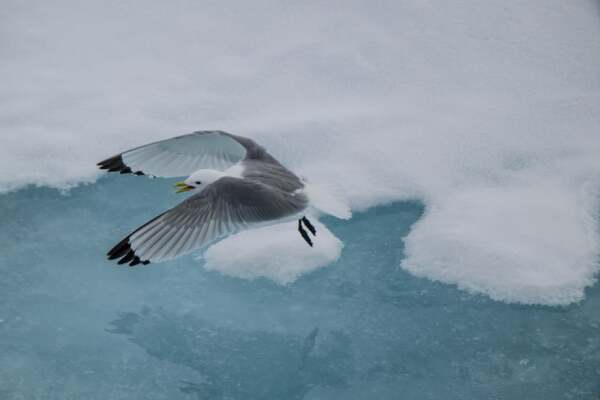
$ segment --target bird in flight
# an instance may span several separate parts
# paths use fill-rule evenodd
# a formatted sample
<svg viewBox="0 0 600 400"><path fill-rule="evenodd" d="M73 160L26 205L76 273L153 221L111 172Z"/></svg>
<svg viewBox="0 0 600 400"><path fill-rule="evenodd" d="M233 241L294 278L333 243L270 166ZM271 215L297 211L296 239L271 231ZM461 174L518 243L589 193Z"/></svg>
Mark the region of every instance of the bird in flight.
<svg viewBox="0 0 600 400"><path fill-rule="evenodd" d="M199 131L152 143L129 150L98 163L100 169L128 174L168 177L189 177L176 184L178 193L189 192L194 193L175 207L161 214L135 230L113 247L107 254L108 258L130 266L169 260L194 251L230 234L252 227L294 220L298 221L297 228L300 235L309 246L313 247L313 241L317 233L315 227L305 215L309 207L320 208L312 203L306 190L305 182L285 167L262 147L251 139L221 131Z"/></svg>

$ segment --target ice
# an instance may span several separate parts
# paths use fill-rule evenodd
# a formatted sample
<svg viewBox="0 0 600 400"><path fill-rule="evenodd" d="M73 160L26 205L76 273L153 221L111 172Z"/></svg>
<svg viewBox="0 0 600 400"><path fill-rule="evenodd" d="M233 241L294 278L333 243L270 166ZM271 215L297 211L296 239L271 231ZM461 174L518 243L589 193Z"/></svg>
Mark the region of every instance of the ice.
<svg viewBox="0 0 600 400"><path fill-rule="evenodd" d="M210 247L201 255L200 259L205 261L204 267L209 270L218 271L226 275L249 279L254 279L258 277L265 277L281 284L288 284L294 281L303 274L328 265L337 260L340 256L343 246L342 242L329 231L326 226L313 219L311 221L317 232L315 237L310 236L314 246L309 248L307 243L300 239L297 221L283 223L241 232L230 237Z"/></svg>
<svg viewBox="0 0 600 400"><path fill-rule="evenodd" d="M405 256L402 241L426 211L421 203L402 202L357 213L348 222L325 217L320 221L345 244L339 260L299 277L296 281L283 286L267 278L248 280L205 269L193 256L140 268L119 267L102 256L120 235L181 198L170 191L173 181L117 176L71 190L66 196L53 189L31 188L0 196L0 209L11 216L0 220L0 352L0 398L10 400L27 398L108 400L121 399L241 399L396 399L402 397L419 399L512 398L543 399L594 399L600 391L599 286L588 289L585 301L568 307L510 305L411 275L398 267Z"/></svg>
<svg viewBox="0 0 600 400"><path fill-rule="evenodd" d="M597 192L589 193L559 187L554 180L539 180L535 183L504 185L500 188L492 187L463 190L448 197L443 204L431 207L406 240L408 257L402 262L403 268L417 275L457 284L462 288L485 293L498 300L516 300L524 303L563 304L580 301L584 295L584 287L593 284L597 265L595 257L600 240L595 223L599 203ZM451 268L460 264L462 268Z"/></svg>

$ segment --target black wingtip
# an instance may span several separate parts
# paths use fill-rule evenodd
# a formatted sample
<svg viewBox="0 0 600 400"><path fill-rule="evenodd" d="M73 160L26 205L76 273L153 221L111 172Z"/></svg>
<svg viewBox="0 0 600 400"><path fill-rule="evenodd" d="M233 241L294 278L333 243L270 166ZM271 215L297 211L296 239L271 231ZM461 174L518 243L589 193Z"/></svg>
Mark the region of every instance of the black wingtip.
<svg viewBox="0 0 600 400"><path fill-rule="evenodd" d="M140 230L164 215L166 212L160 214L143 225L130 234L114 246L112 249L108 251L107 256L110 260L121 259L117 262L120 265L128 263L132 267L139 264L146 265L150 264L150 260L141 258L140 255L135 253L135 249L132 248L130 240L131 236Z"/></svg>
<svg viewBox="0 0 600 400"><path fill-rule="evenodd" d="M101 168L99 169L106 169L110 171L115 171L115 170L119 171L123 170L127 168L127 165L124 164L121 154L114 156L106 159L96 164Z"/></svg>
<svg viewBox="0 0 600 400"><path fill-rule="evenodd" d="M135 252L132 250L130 250L122 259L118 261L118 264L120 265L131 262L135 256Z"/></svg>
<svg viewBox="0 0 600 400"><path fill-rule="evenodd" d="M131 248L131 245L129 241L129 236L120 242L111 249L107 254L108 259L111 260L120 259L117 263L119 265L127 264L131 267L135 266L139 264L147 265L151 262L148 260L142 260L139 256L135 254L135 250Z"/></svg>
<svg viewBox="0 0 600 400"><path fill-rule="evenodd" d="M133 260L129 263L129 266L132 267L141 263L141 261L139 257L138 256L134 256Z"/></svg>
<svg viewBox="0 0 600 400"><path fill-rule="evenodd" d="M124 256L131 249L128 238L125 238L111 249L107 254L108 258L112 260Z"/></svg>
<svg viewBox="0 0 600 400"><path fill-rule="evenodd" d="M143 171L134 171L128 166L124 162L121 154L114 156L102 161L98 162L97 165L100 169L104 170L108 170L110 172L119 172L122 174L127 174L132 173L136 175L144 175Z"/></svg>

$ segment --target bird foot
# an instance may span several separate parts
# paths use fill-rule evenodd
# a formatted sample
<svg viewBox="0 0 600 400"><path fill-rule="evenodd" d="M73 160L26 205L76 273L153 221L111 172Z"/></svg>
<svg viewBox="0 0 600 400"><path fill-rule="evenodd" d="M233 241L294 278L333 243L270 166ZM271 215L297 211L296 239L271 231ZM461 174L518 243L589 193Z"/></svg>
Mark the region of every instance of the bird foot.
<svg viewBox="0 0 600 400"><path fill-rule="evenodd" d="M298 220L298 230L303 239L306 241L309 246L313 247L313 243L310 237L304 228L304 226L308 229L313 236L316 236L316 230L313 224L304 216L302 218Z"/></svg>

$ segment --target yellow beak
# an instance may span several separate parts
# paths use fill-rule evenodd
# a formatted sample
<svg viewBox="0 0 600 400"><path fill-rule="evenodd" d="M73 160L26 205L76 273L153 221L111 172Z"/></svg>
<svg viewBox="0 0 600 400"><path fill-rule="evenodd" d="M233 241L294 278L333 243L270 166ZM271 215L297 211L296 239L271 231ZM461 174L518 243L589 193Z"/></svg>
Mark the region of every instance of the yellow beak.
<svg viewBox="0 0 600 400"><path fill-rule="evenodd" d="M180 188L175 192L177 193L181 193L189 191L196 188L193 186L188 185L184 182L177 182L175 185L175 187Z"/></svg>

